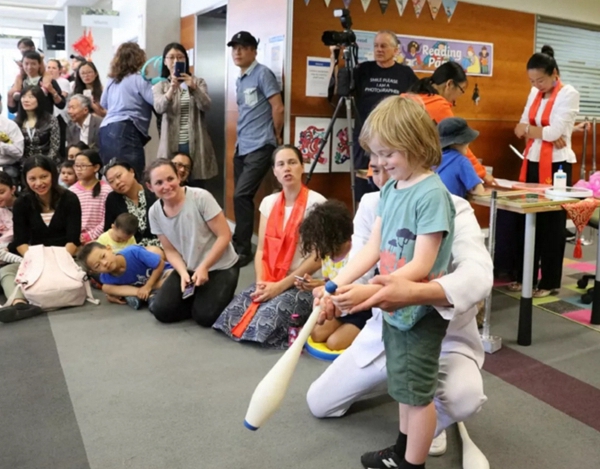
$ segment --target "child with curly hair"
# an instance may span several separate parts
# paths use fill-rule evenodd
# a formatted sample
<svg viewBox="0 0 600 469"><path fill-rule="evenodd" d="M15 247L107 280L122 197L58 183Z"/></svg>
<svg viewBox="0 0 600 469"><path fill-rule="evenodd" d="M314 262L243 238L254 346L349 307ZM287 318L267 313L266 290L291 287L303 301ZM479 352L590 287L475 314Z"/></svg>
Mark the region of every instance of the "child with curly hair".
<svg viewBox="0 0 600 469"><path fill-rule="evenodd" d="M334 200L330 200L313 207L300 226L301 248L304 256L313 253L322 261L322 272L324 279L314 279L307 273L302 281L298 279L295 283L298 288L305 291L321 286L328 280L334 279L339 271L346 265L351 248L351 240L353 232L353 223L352 214L342 202ZM325 343L330 350L343 350L350 346L371 315L371 310L366 311L333 319L315 327L311 334L312 340L319 343Z"/></svg>

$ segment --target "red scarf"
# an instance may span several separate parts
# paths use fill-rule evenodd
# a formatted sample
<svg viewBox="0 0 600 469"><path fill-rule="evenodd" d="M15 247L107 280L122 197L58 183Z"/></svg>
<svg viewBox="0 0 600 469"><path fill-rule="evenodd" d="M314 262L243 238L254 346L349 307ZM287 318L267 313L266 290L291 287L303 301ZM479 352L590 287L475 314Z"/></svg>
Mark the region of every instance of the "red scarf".
<svg viewBox="0 0 600 469"><path fill-rule="evenodd" d="M542 140L539 162L539 184L552 184L552 157L554 145L553 142L549 142ZM550 116L557 96L564 85L558 80L546 105L542 114L541 125L543 127L550 125ZM529 124L533 126L537 126L536 119L545 92L539 91L530 108L529 115ZM519 180L521 182L526 182L528 161L527 157L534 140L530 138L528 140L524 154L525 158L522 165Z"/></svg>
<svg viewBox="0 0 600 469"><path fill-rule="evenodd" d="M307 186L302 186L294 204L290 217L284 229L285 211L285 195L281 192L273 207L268 219L263 244L262 271L262 282L277 282L282 280L288 275L297 247L299 235L299 227L304 218L309 192ZM261 303L252 302L238 323L232 330L232 335L237 338L241 338L254 316Z"/></svg>

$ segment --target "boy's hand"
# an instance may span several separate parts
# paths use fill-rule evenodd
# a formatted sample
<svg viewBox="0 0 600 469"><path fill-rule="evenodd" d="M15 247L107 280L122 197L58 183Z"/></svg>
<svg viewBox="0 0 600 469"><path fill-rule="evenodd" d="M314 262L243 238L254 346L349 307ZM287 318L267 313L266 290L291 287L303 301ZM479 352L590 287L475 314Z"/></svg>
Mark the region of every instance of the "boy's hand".
<svg viewBox="0 0 600 469"><path fill-rule="evenodd" d="M379 290L353 309L357 311L363 311L373 307L378 307L385 311L393 311L414 304L414 296L413 298L414 287L418 283L393 275L379 275L370 280L371 284L378 286Z"/></svg>
<svg viewBox="0 0 600 469"><path fill-rule="evenodd" d="M315 305L322 304L322 309L318 319L317 318L317 323L320 325L324 324L326 321L331 320L342 315L342 311L335 306L330 296L315 300Z"/></svg>
<svg viewBox="0 0 600 469"><path fill-rule="evenodd" d="M200 265L196 270L192 276L191 280L196 286L200 286L204 284L208 281L209 277L209 274L207 269L202 265Z"/></svg>
<svg viewBox="0 0 600 469"><path fill-rule="evenodd" d="M362 310L355 308L355 307L363 303L381 289L381 285L373 285L351 284L338 288L335 295L331 297L334 304L343 312L354 313Z"/></svg>
<svg viewBox="0 0 600 469"><path fill-rule="evenodd" d="M107 294L106 297L109 302L117 304L124 305L126 304L126 301L122 298L115 296Z"/></svg>
<svg viewBox="0 0 600 469"><path fill-rule="evenodd" d="M182 275L181 278L181 282L180 284L182 294L185 290L188 284L191 283L191 279L188 273L186 271L185 275Z"/></svg>
<svg viewBox="0 0 600 469"><path fill-rule="evenodd" d="M138 288L137 294L137 298L138 298L145 301L147 300L151 292L151 288L149 286L145 285L142 287Z"/></svg>
<svg viewBox="0 0 600 469"><path fill-rule="evenodd" d="M302 291L312 291L316 288L325 284L324 280L320 279L313 279L311 275L306 274L302 277L307 281L302 282L296 279L294 283L297 288Z"/></svg>

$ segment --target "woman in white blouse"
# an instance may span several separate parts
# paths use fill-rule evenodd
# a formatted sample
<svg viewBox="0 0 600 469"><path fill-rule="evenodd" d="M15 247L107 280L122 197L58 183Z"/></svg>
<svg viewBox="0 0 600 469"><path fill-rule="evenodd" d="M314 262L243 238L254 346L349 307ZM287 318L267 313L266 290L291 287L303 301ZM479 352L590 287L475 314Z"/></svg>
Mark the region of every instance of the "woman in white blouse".
<svg viewBox="0 0 600 469"><path fill-rule="evenodd" d="M520 175L520 181L530 183L553 184L553 175L562 167L567 177L567 185L571 186L572 164L576 162L576 156L571 147L571 138L579 108L579 92L569 84L562 84L553 49L549 46L543 46L541 53L535 53L527 62L527 71L530 81L533 86L519 124L515 127L515 133L518 137L526 140L525 158ZM560 287L565 244L565 235L566 215L564 211L538 214L537 221L534 267L534 284L538 285L532 296L539 298L558 293ZM515 282L508 287L514 291L520 290L520 283ZM541 266L542 275L538 283L538 270Z"/></svg>
<svg viewBox="0 0 600 469"><path fill-rule="evenodd" d="M162 115L161 134L158 157L170 159L175 153L184 153L190 156L193 162L193 170L189 180L204 180L209 179L217 175L218 171L216 158L212 143L207 130L206 113L210 108L211 100L208 94L206 83L203 79L191 75L189 68L189 59L185 49L180 43L170 43L165 48L163 54L163 63L161 76L165 79L153 86L154 106L157 113ZM178 64L184 66L178 68Z"/></svg>

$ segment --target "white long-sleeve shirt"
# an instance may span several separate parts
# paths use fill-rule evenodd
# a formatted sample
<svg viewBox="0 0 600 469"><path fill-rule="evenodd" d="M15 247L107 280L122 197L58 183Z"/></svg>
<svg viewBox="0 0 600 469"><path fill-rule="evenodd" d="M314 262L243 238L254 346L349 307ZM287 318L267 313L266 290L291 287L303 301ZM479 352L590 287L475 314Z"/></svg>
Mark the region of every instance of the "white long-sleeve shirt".
<svg viewBox="0 0 600 469"><path fill-rule="evenodd" d="M481 368L484 360L484 352L476 322L477 309L476 304L487 297L493 285L493 263L484 243L483 236L470 204L462 198L452 196L456 211L454 239L452 249L451 273L435 280L441 285L452 307L434 307L442 316L450 321L447 331L442 343L442 353L459 353L474 360ZM364 367L377 361L383 370L385 366L385 355L382 337L382 311L374 307L373 315L345 353L351 353L358 367ZM350 255L356 254L362 247L361 240L368 240L377 215L377 205L379 201L379 192L363 196L355 219L352 249Z"/></svg>
<svg viewBox="0 0 600 469"><path fill-rule="evenodd" d="M571 136L576 118L579 112L579 106L580 96L578 91L571 85L564 85L558 94L554 103L550 116L550 125L543 127L543 139L535 139L526 158L533 162L539 162L542 141L553 142L562 137L566 142L566 147L559 149L553 147L553 162L561 162L576 163L576 156L571 147ZM529 115L530 109L539 91L534 86L531 90L520 121L521 123L530 124ZM545 108L548 102L548 98L543 98L535 120L537 126L542 127L542 116Z"/></svg>
<svg viewBox="0 0 600 469"><path fill-rule="evenodd" d="M11 142L4 142L0 137L0 165L7 165L17 163L22 158L24 150L24 140L23 133L16 123L0 115L0 134L5 134Z"/></svg>

